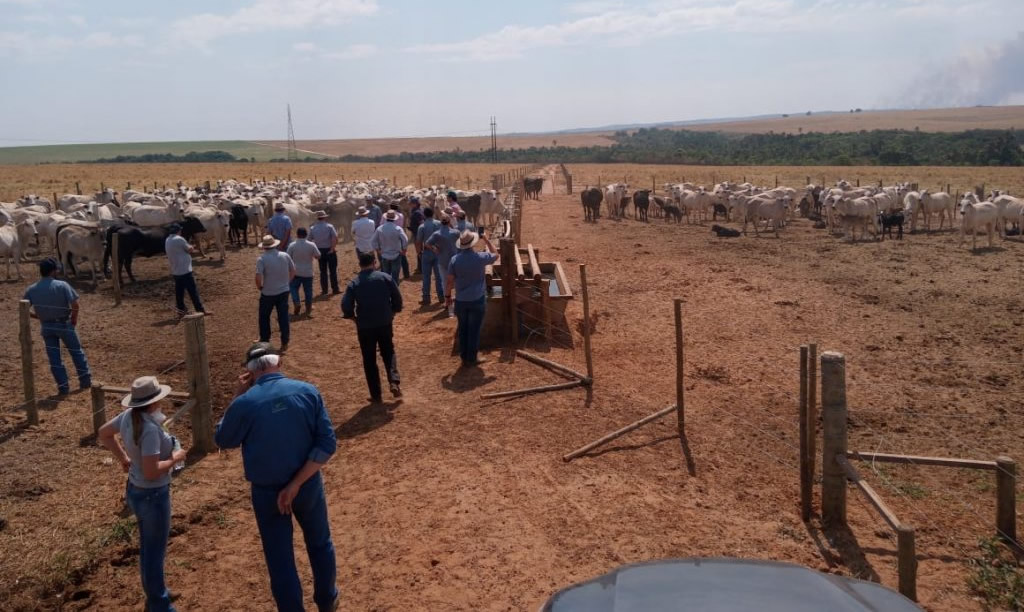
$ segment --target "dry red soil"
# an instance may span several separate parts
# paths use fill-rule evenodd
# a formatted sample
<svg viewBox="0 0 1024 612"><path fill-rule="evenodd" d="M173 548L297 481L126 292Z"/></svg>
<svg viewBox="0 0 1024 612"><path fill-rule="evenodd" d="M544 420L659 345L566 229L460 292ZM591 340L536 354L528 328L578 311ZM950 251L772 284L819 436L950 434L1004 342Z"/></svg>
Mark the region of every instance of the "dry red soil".
<svg viewBox="0 0 1024 612"><path fill-rule="evenodd" d="M908 234L903 241L849 244L797 219L775 236L718 240L705 226L606 220L585 225L578 196L548 195L526 204L523 239L541 248L541 260L561 260L578 295L578 263L587 263L595 325L593 393L577 389L507 401L482 401L481 393L562 381L558 376L494 348L482 370L459 371L451 350L454 324L436 307L418 309L418 282L401 284L408 306L395 322L405 401L369 406L352 323L339 319L337 298L317 301L313 319L295 321L286 370L320 386L338 431L339 452L324 471L345 610L533 610L557 589L628 563L667 557L726 556L783 560L896 586L895 537L852 489L849 532L821 532L819 521L800 522L798 494L798 346L811 341L847 356L851 449L991 459L1000 454L1024 459L1022 398L1014 390L1024 371L1024 323L1019 288L1024 268L1024 244L1014 238L973 254L952 233ZM39 427L20 426L16 307L23 283L0 285L4 312L0 334L8 350L0 365L4 412L0 416L0 607L9 610L138 610L141 606L134 533L127 542L118 523L123 477L90 438L89 398L83 393L44 407ZM167 581L182 610L272 610L272 599L237 450L197 458L173 485L173 532L167 556ZM917 529L920 599L927 610L981 609L964 584L978 538L994 534L994 487L991 472L859 466L901 519ZM139 283L127 289L124 306L113 308L109 283L79 282L83 307L80 331L97 380L117 384L172 366L184 353L181 327L174 325L165 261L160 259L137 264ZM255 250L230 251L226 264L198 263L197 276L204 300L214 313L206 322L217 417L224 411L243 350L256 335ZM562 454L674 401L673 297L685 300L687 446L681 446L673 419L647 426L569 464ZM571 337L558 335L551 346L530 338L531 348L578 370L584 369L578 296L567 310ZM54 388L36 335L37 384L47 395ZM295 547L308 592L310 581L300 537ZM164 375L173 385L184 385L184 369ZM342 274L355 272L354 257L345 252ZM176 428L188 440L187 420Z"/></svg>

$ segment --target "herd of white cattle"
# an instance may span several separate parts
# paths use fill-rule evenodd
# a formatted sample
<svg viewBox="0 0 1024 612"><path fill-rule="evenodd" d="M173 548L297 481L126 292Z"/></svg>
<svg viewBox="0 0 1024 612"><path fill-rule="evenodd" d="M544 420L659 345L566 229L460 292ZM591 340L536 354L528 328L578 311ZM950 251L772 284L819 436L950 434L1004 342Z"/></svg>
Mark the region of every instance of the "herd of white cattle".
<svg viewBox="0 0 1024 612"><path fill-rule="evenodd" d="M937 218L938 229L955 227L957 209L961 217L960 232L962 245L968 234L972 236L972 248L976 247L977 232L985 231L991 247L995 230L1005 238L1007 225L1020 227L1024 218L1024 200L994 190L985 201L970 191L958 201L949 193L912 189L910 182L882 187L856 187L841 179L833 188L810 185L800 189L788 187L762 188L749 183L720 182L711 190L689 183L663 184L664 196L651 195L646 189L629 196L629 184L616 183L605 186L602 195L609 217L621 219L629 202L637 205L649 197L656 215L681 221L684 215L690 223L716 218L718 214L742 223L744 234L750 223L758 233L758 223L770 224L776 235L785 222L796 214L819 219L829 231L841 231L853 241L859 228L862 239L868 231L879 237L879 225L891 223L902 225L905 219L909 220L911 231L915 231L919 220L923 218L925 231L931 230L933 218Z"/></svg>
<svg viewBox="0 0 1024 612"><path fill-rule="evenodd" d="M335 225L343 242L351 240L351 225L358 207L374 203L386 210L392 203L408 214L414 195L425 206L444 210L447 193L454 190L460 203L470 201L474 204L464 207L471 222L494 224L505 211L496 191L463 191L440 185L423 188L391 186L386 179L325 184L311 181L282 181L245 183L234 180L220 181L210 189L183 186L152 192L128 190L119 193L109 189L90 195L65 194L55 201L29 194L14 202L0 202L0 257L7 261L6 278L11 279L10 265L14 262L18 279L23 278L19 263L25 260L28 248L36 245L41 255L47 252L68 253L65 240L74 242L75 264L88 263L95 274L107 229L125 224L146 228L162 227L194 216L204 227L199 246L216 246L223 260L226 256L226 246L239 215L245 217L243 237L248 244L248 234L259 240L266 222L278 204L282 204L294 227L311 227L317 211L327 211L329 221Z"/></svg>

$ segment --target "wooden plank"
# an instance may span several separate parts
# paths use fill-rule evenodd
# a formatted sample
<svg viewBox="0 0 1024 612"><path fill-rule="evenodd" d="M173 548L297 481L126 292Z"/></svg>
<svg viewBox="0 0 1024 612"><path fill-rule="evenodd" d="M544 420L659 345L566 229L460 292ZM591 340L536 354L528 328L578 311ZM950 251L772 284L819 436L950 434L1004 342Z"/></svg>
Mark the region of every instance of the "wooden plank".
<svg viewBox="0 0 1024 612"><path fill-rule="evenodd" d="M897 517L876 492L868 483L862 480L858 472L849 462L845 456L837 456L836 461L844 472L847 478L855 484L865 497L875 508L893 530L898 530L901 524Z"/></svg>
<svg viewBox="0 0 1024 612"><path fill-rule="evenodd" d="M834 526L847 525L847 476L839 461L845 461L848 441L847 436L847 408L845 374L845 357L842 353L826 351L821 357L822 389L823 441L822 480L821 496L822 516L825 523Z"/></svg>
<svg viewBox="0 0 1024 612"><path fill-rule="evenodd" d="M516 349L517 355L532 362L550 369L562 375L572 378L576 378L589 384L590 379L586 376L566 366L543 358L520 349Z"/></svg>
<svg viewBox="0 0 1024 612"><path fill-rule="evenodd" d="M578 380L568 382L550 385L533 387L515 390L486 394L481 396L481 399L493 399L523 395L553 391L573 388L583 386L583 381Z"/></svg>
<svg viewBox="0 0 1024 612"><path fill-rule="evenodd" d="M902 526L896 529L898 550L897 552L899 592L913 601L917 601L917 561L916 556L915 533L912 527Z"/></svg>
<svg viewBox="0 0 1024 612"><path fill-rule="evenodd" d="M511 239L503 238L500 242L500 255L502 286L502 303L504 311L504 320L506 340L514 344L518 342L518 321L516 305L515 276L515 244Z"/></svg>
<svg viewBox="0 0 1024 612"><path fill-rule="evenodd" d="M559 284L559 295L561 299L569 299L573 297L573 292L560 262L554 262L555 270L555 274Z"/></svg>
<svg viewBox="0 0 1024 612"><path fill-rule="evenodd" d="M815 466L816 460L817 416L817 396L818 382L817 369L818 365L817 344L811 342L809 346L808 361L808 415L807 419L808 425L808 453L809 471L813 481L816 470Z"/></svg>
<svg viewBox="0 0 1024 612"><path fill-rule="evenodd" d="M682 315L682 300L677 298L674 302L675 334L676 348L676 400L679 434L683 436L685 429L684 379L684 345Z"/></svg>
<svg viewBox="0 0 1024 612"><path fill-rule="evenodd" d="M677 411L674 404L632 423L601 438L563 456L563 461L567 462L598 447L638 428L644 425L658 420Z"/></svg>
<svg viewBox="0 0 1024 612"><path fill-rule="evenodd" d="M552 339L553 335L551 317L550 294L550 279L543 279L537 278L536 281L538 283L541 296L541 300L542 316L544 328L545 338L549 343Z"/></svg>
<svg viewBox="0 0 1024 612"><path fill-rule="evenodd" d="M514 251L515 265L517 278L521 282L525 280L525 273L523 261L520 252L520 251L517 247Z"/></svg>
<svg viewBox="0 0 1024 612"><path fill-rule="evenodd" d="M1017 540L1016 523L1016 464L1010 457L1000 456L997 460L998 469L996 473L997 481L997 537L1006 542L1019 547Z"/></svg>
<svg viewBox="0 0 1024 612"><path fill-rule="evenodd" d="M527 244L527 250L528 262L531 270L531 274L536 280L541 274L541 270L536 253L532 244Z"/></svg>
<svg viewBox="0 0 1024 612"><path fill-rule="evenodd" d="M205 326L205 314L197 313L183 318L188 371L189 389L195 401L192 412L192 445L198 452L207 453L217 450L213 438L213 426L208 355L206 349Z"/></svg>
<svg viewBox="0 0 1024 612"><path fill-rule="evenodd" d="M94 384L90 389L92 413L93 434L98 434L98 430L106 423L105 405L106 406L105 396L102 385Z"/></svg>
<svg viewBox="0 0 1024 612"><path fill-rule="evenodd" d="M920 465L989 470L996 470L998 466L995 461L972 460L955 458L948 458L867 452L850 451L845 454L849 458L863 461Z"/></svg>
<svg viewBox="0 0 1024 612"><path fill-rule="evenodd" d="M28 425L39 425L38 406L35 389L33 355L33 346L31 332L31 316L30 312L31 304L28 300L19 300L19 334L24 403Z"/></svg>
<svg viewBox="0 0 1024 612"><path fill-rule="evenodd" d="M128 394L132 391L130 388L105 385L99 386L105 394L114 394L123 395ZM180 399L187 400L192 398L191 394L187 392L182 392L172 391L166 396L175 399Z"/></svg>
<svg viewBox="0 0 1024 612"><path fill-rule="evenodd" d="M804 345L799 349L800 362L799 366L800 376L799 403L799 424L800 442L799 446L801 514L803 522L809 521L812 513L813 489L813 477L810 471L810 465L808 441L809 418L808 405L808 357L809 353L808 346Z"/></svg>

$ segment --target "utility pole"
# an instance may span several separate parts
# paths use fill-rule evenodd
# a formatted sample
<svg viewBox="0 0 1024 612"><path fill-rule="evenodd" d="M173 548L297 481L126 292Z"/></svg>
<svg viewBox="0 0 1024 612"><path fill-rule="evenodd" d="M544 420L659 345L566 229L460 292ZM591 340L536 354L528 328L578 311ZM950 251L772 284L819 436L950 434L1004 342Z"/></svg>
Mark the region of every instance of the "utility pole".
<svg viewBox="0 0 1024 612"><path fill-rule="evenodd" d="M288 140L287 145L287 159L290 161L295 161L298 159L296 143L293 127L291 111L290 110L290 103L287 106L287 136Z"/></svg>
<svg viewBox="0 0 1024 612"><path fill-rule="evenodd" d="M491 116L490 121L491 147L491 163L497 163L498 159L497 152L496 120L496 116Z"/></svg>

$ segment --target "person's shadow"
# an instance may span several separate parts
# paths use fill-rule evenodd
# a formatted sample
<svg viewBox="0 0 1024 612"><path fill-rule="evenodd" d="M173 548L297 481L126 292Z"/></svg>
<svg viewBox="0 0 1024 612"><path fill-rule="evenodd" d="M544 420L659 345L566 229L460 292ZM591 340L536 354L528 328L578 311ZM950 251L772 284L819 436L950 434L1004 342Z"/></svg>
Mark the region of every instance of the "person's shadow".
<svg viewBox="0 0 1024 612"><path fill-rule="evenodd" d="M457 393L463 393L471 391L496 380L496 376L487 376L483 370L477 366L472 367L461 367L452 374L446 375L441 380L442 386L447 390Z"/></svg>
<svg viewBox="0 0 1024 612"><path fill-rule="evenodd" d="M387 424L394 419L392 412L399 406L400 402L393 401L385 403L370 403L364 406L354 415L335 429L336 437L343 439L351 439L368 433Z"/></svg>

